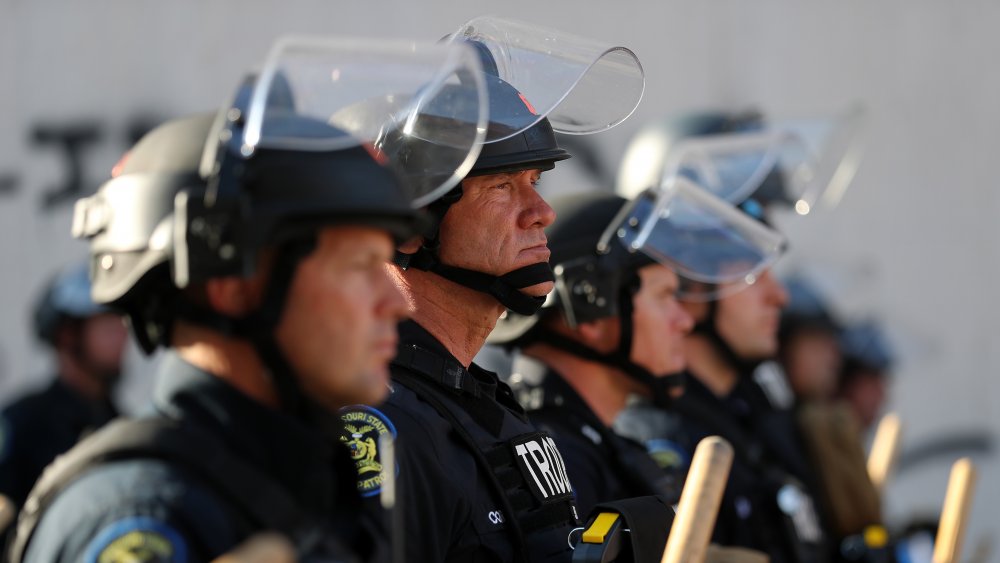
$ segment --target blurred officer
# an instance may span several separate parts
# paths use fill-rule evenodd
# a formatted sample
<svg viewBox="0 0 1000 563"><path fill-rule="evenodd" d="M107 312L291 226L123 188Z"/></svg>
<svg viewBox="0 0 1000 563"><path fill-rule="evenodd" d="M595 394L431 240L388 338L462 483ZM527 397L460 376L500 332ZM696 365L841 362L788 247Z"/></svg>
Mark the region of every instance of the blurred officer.
<svg viewBox="0 0 1000 563"><path fill-rule="evenodd" d="M684 395L674 403L675 416L641 403L623 413L615 427L647 444L657 459L685 466L699 439L717 434L732 442L736 455L713 538L719 544L751 547L767 553L774 562L826 560L826 542L817 504L817 483L794 418L792 395L773 361L778 351L778 333L781 310L789 299L786 290L767 268L752 276L750 285L714 284L692 279L684 305L696 323L685 344L687 364ZM686 116L652 125L637 137L637 143L649 143L651 137L658 140L658 151L665 153L640 167L639 176L652 174L653 179L675 175L693 178L712 187L731 201L738 201L745 214L764 222L764 204L786 199L788 186L779 167L759 169L767 161L752 154L711 153L712 135L738 134L762 128L759 114L739 115L709 113ZM686 138L698 138L698 150L687 150ZM693 154L698 157L686 162L676 155ZM634 177L636 172L623 169L622 178ZM770 145L764 144L759 152L766 153ZM640 152L631 147L625 156ZM724 149L734 144L721 142ZM676 168L664 171L673 162Z"/></svg>
<svg viewBox="0 0 1000 563"><path fill-rule="evenodd" d="M783 282L790 298L781 315L781 326L779 330L779 361L798 400L809 400L828 401L835 395L841 368L840 327L823 298L805 279L794 277Z"/></svg>
<svg viewBox="0 0 1000 563"><path fill-rule="evenodd" d="M127 331L120 316L94 303L90 295L91 285L84 265L60 274L53 279L36 304L34 315L36 335L54 351L57 366L56 377L48 387L19 399L4 409L0 428L0 492L20 506L44 468L58 455L69 449L83 436L105 424L117 415L111 396L120 375Z"/></svg>
<svg viewBox="0 0 1000 563"><path fill-rule="evenodd" d="M839 382L838 395L850 404L864 429L870 428L879 417L886 398L888 384L894 360L892 351L884 334L874 322L864 322L848 326L841 335L840 344L843 356L843 366Z"/></svg>
<svg viewBox="0 0 1000 563"><path fill-rule="evenodd" d="M393 392L380 409L347 409L343 418L392 429L399 434L399 480L407 561L569 561L571 554L568 537L578 520L566 467L552 438L532 425L508 387L472 361L506 307L526 316L535 313L553 287L545 230L556 219L553 211L535 189L542 173L570 156L555 143L554 126L590 127L592 121L599 122L596 131L619 122L635 108L642 90L641 68L628 49L608 51L604 46L517 22L479 18L455 35L473 42L479 47L491 92L488 141L460 187L429 207L437 222L418 242L403 246L392 274L413 308L413 321L401 324L399 353L392 365ZM615 86L619 96L602 100L627 106L621 114L608 117L607 107L593 104L583 92L574 100L587 102L555 107L591 67L630 74L607 83L582 80L589 87ZM375 495L379 484L363 479L358 483L364 494ZM542 84L512 83L510 68L515 76L535 76ZM576 59L560 59L565 45L585 62L576 68ZM606 67L603 55L609 51L621 59ZM564 84L557 79L568 74L573 78Z"/></svg>
<svg viewBox="0 0 1000 563"><path fill-rule="evenodd" d="M406 312L406 303L384 271L396 245L418 230L411 193L372 148L305 110L309 97L298 97L295 106L272 95L281 73L263 72L251 96L245 90L217 117L195 117L168 122L148 134L129 152L119 175L77 206L74 232L90 240L95 301L124 311L145 351L166 347L151 417L108 425L50 468L33 492L20 521L12 559L31 561L203 561L215 558L258 530L277 530L292 538L302 558L342 561L377 558L384 545L360 515L351 452L339 443L334 410L349 404L379 402L387 393L388 363L395 351L396 325ZM291 69L280 87L293 95L297 83ZM359 52L356 43L346 51L349 58Z"/></svg>
<svg viewBox="0 0 1000 563"><path fill-rule="evenodd" d="M881 526L881 510L879 496L870 479L858 420L847 403L836 396L841 367L841 329L826 301L817 289L803 278L794 277L785 282L790 298L782 313L779 357L796 398L795 415L803 436L803 443L815 473L819 476L818 485L826 513L835 560L863 560L867 546L881 548L885 545L866 545L865 537L878 544L884 544L885 533Z"/></svg>

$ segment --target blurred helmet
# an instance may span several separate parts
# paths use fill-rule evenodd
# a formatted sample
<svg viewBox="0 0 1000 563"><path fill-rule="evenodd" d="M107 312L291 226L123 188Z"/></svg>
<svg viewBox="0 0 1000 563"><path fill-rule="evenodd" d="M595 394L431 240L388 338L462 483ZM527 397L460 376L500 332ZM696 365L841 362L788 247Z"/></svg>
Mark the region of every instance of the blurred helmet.
<svg viewBox="0 0 1000 563"><path fill-rule="evenodd" d="M840 334L841 328L826 300L814 286L801 277L791 277L783 282L788 296L788 302L782 311L781 326L779 333L779 337L782 342L786 342L795 332L803 330L811 330L824 331L833 335Z"/></svg>
<svg viewBox="0 0 1000 563"><path fill-rule="evenodd" d="M91 297L91 285L86 264L80 264L56 275L49 283L35 304L33 315L35 333L40 340L52 346L56 345L56 337L60 324L67 319L85 319L108 311L108 309L94 302Z"/></svg>
<svg viewBox="0 0 1000 563"><path fill-rule="evenodd" d="M894 354L884 333L875 321L867 321L850 325L841 332L840 339L841 350L846 365L852 365L877 372L888 372L892 367L895 361Z"/></svg>
<svg viewBox="0 0 1000 563"><path fill-rule="evenodd" d="M765 126L762 115L754 110L740 113L704 112L681 115L648 124L631 141L624 156L618 177L617 192L629 196L649 187L660 185L668 173L669 157L676 155L682 142L695 137L709 137L761 131ZM781 169L773 165L764 170L757 169L766 165L760 153L737 157L713 156L711 166L705 167L679 164L679 172L718 195L727 199L729 193L740 192L745 193L739 200L749 195L764 207L777 202L791 204L791 199L787 193ZM749 191L736 187L754 177L755 187Z"/></svg>

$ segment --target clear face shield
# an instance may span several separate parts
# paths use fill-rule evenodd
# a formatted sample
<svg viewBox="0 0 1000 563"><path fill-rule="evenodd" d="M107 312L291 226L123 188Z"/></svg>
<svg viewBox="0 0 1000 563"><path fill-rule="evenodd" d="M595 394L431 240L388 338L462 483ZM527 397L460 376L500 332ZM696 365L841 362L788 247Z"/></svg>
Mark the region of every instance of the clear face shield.
<svg viewBox="0 0 1000 563"><path fill-rule="evenodd" d="M685 138L671 148L664 162L661 181L666 183L679 176L689 178L719 197L737 204L752 196L762 201L787 201L799 215L806 215L819 204L828 207L836 206L853 179L859 165L863 148L861 133L865 115L861 108L854 108L839 117L832 119L815 119L767 123L760 130Z"/></svg>
<svg viewBox="0 0 1000 563"><path fill-rule="evenodd" d="M547 117L555 131L567 134L588 134L608 130L632 115L640 100L644 89L644 72L635 54L629 49L516 20L485 16L470 20L447 38L448 42L471 44L477 50L488 80L499 80L512 86L520 95L524 110L490 115L491 126L485 142L501 141L527 129Z"/></svg>
<svg viewBox="0 0 1000 563"><path fill-rule="evenodd" d="M681 279L681 290L677 297L686 300L708 301L738 291L755 282L761 272L772 265L784 251L786 243L782 235L684 177L679 175L659 188L647 189L625 206L603 235L597 251L602 252L612 244L621 244L630 252L641 252L675 271Z"/></svg>
<svg viewBox="0 0 1000 563"><path fill-rule="evenodd" d="M457 185L475 163L485 137L488 106L484 78L477 52L467 44L423 44L377 40L297 37L280 40L272 49L250 94L240 151L246 158L259 147L305 151L332 151L362 144L370 147L375 157L393 167L413 191L413 207L422 207ZM305 121L328 125L314 127L288 126Z"/></svg>

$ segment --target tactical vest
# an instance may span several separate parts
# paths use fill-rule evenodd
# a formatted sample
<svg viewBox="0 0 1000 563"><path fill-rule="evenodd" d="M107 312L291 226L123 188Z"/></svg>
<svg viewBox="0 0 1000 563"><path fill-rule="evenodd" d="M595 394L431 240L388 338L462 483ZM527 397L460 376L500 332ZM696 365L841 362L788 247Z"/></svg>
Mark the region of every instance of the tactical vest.
<svg viewBox="0 0 1000 563"><path fill-rule="evenodd" d="M291 496L260 471L226 451L224 445L196 430L184 427L180 422L164 418L118 419L83 441L48 467L31 492L18 519L16 534L9 551L9 562L21 562L38 523L57 495L90 470L109 463L145 459L166 461L190 471L225 501L236 521L233 526L245 536L264 530L276 530L290 538L302 554L307 554L319 541L323 541L323 555L330 553L331 544L318 523L302 511ZM347 548L338 545L333 551L337 561L357 561Z"/></svg>
<svg viewBox="0 0 1000 563"><path fill-rule="evenodd" d="M540 414L551 412L558 416L560 427L567 426L569 432L582 435L599 452L600 456L611 469L627 493L622 498L659 495L674 503L678 501L684 478L668 472L659 467L640 444L633 443L608 428L569 384L542 362L523 356L518 356L513 364L514 373L519 375L520 384L511 383L516 396L529 412L536 411Z"/></svg>
<svg viewBox="0 0 1000 563"><path fill-rule="evenodd" d="M403 346L393 364L399 369L393 370L393 378L410 389L445 419L469 450L507 515L507 529L519 560L531 561L530 554L549 553L559 546L553 544L553 529L561 527L572 529L579 520L573 500L573 491L561 456L552 438L532 425L523 414L507 408L496 400L471 402L495 393L509 399L511 405L517 405L506 385L487 384L479 380L455 360L414 345ZM568 538L557 538L564 546Z"/></svg>

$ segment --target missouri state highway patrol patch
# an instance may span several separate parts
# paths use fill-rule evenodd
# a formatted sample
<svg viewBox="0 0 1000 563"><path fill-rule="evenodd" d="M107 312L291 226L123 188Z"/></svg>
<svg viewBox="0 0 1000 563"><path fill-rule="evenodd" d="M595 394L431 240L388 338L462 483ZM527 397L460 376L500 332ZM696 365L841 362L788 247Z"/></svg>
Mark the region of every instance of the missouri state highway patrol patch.
<svg viewBox="0 0 1000 563"><path fill-rule="evenodd" d="M165 563L184 562L188 560L187 546L180 534L166 523L149 517L130 517L113 522L100 531L87 547L83 560L89 563Z"/></svg>
<svg viewBox="0 0 1000 563"><path fill-rule="evenodd" d="M358 489L362 496L374 496L380 492L384 481L384 475L378 447L380 438L387 435L394 439L397 435L395 427L385 414L374 408L363 405L355 405L341 409L340 414L343 425L340 440L349 447L358 472Z"/></svg>

